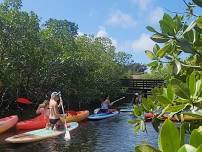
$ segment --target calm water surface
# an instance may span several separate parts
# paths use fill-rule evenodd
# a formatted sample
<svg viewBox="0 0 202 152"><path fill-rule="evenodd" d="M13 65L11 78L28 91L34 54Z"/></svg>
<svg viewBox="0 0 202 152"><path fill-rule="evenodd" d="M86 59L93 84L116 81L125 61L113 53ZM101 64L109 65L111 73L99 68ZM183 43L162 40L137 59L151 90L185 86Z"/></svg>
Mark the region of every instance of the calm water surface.
<svg viewBox="0 0 202 152"><path fill-rule="evenodd" d="M149 143L157 147L157 138L158 134L153 130L151 123L147 123L148 133L143 133L141 132L134 136L133 128L131 124L128 124L128 120L134 118L128 113L120 113L119 115L112 118L107 119L99 121L88 121L80 123L79 128L71 132L72 139L68 142L64 141L63 138L65 136L60 136L56 138L28 144L24 144L18 145L4 143L4 139L7 137L15 134L15 131L14 131L0 135L0 152L130 152L134 151L134 146L144 141Z"/></svg>

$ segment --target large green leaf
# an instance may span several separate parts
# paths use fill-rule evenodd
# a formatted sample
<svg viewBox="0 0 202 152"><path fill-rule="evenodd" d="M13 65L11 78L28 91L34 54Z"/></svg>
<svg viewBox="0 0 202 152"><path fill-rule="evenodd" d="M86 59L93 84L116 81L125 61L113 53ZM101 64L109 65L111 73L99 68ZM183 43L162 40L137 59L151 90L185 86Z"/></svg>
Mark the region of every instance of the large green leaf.
<svg viewBox="0 0 202 152"><path fill-rule="evenodd" d="M177 152L196 152L196 148L191 145L186 144L180 148Z"/></svg>
<svg viewBox="0 0 202 152"><path fill-rule="evenodd" d="M151 146L147 144L142 144L135 147L135 152L160 152L160 151Z"/></svg>
<svg viewBox="0 0 202 152"><path fill-rule="evenodd" d="M173 86L172 86L170 82L167 86L167 94L168 100L169 98L172 102L174 100L175 96L175 94Z"/></svg>
<svg viewBox="0 0 202 152"><path fill-rule="evenodd" d="M202 16L199 16L199 17L196 22L197 27L201 29L202 29Z"/></svg>
<svg viewBox="0 0 202 152"><path fill-rule="evenodd" d="M166 36L159 34L155 34L153 35L152 35L151 39L155 42L160 43L164 43L170 40L169 39L167 36Z"/></svg>
<svg viewBox="0 0 202 152"><path fill-rule="evenodd" d="M185 141L185 125L183 124L181 124L180 129L180 146L183 146Z"/></svg>
<svg viewBox="0 0 202 152"><path fill-rule="evenodd" d="M171 43L167 43L164 47L158 50L156 54L158 58L159 57L161 58L164 57L166 53L170 53L172 50L172 44Z"/></svg>
<svg viewBox="0 0 202 152"><path fill-rule="evenodd" d="M193 49L194 50L192 43L191 45L191 42L184 38L180 38L182 39L178 39L177 43L180 47L181 50L187 53L193 53Z"/></svg>
<svg viewBox="0 0 202 152"><path fill-rule="evenodd" d="M188 87L186 83L184 83L177 79L173 79L172 78L171 83L173 86L175 90L175 94L180 97L184 99L188 99L189 100L190 99L190 95Z"/></svg>
<svg viewBox="0 0 202 152"><path fill-rule="evenodd" d="M133 109L133 111L134 115L139 116L141 116L142 113L141 108L135 105Z"/></svg>
<svg viewBox="0 0 202 152"><path fill-rule="evenodd" d="M161 130L160 129L159 142L159 146L161 151L166 152L177 152L180 147L180 137L179 132L175 125L174 124L171 120L167 119L163 124Z"/></svg>
<svg viewBox="0 0 202 152"><path fill-rule="evenodd" d="M189 143L193 146L196 147L200 146L202 143L202 130L200 129L202 129L200 126L198 129L194 129L191 134L190 137Z"/></svg>
<svg viewBox="0 0 202 152"><path fill-rule="evenodd" d="M189 77L188 82L189 80L188 85L189 83L189 89L190 95L194 96L196 89L196 72L192 72L190 76Z"/></svg>
<svg viewBox="0 0 202 152"><path fill-rule="evenodd" d="M150 111L154 108L154 104L152 100L149 98L145 99L144 97L142 100L142 104L145 110L149 112Z"/></svg>
<svg viewBox="0 0 202 152"><path fill-rule="evenodd" d="M202 144L198 147L197 148L196 152L202 152Z"/></svg>
<svg viewBox="0 0 202 152"><path fill-rule="evenodd" d="M195 4L201 7L202 7L202 0L192 0Z"/></svg>
<svg viewBox="0 0 202 152"><path fill-rule="evenodd" d="M175 35L174 24L172 17L168 14L165 13L162 20L159 21L162 33L167 34L173 36Z"/></svg>
<svg viewBox="0 0 202 152"><path fill-rule="evenodd" d="M170 112L174 113L177 113L183 110L188 106L191 105L189 103L187 104L173 105L168 105L164 110L164 112L167 112L172 113Z"/></svg>
<svg viewBox="0 0 202 152"><path fill-rule="evenodd" d="M160 103L162 106L166 106L171 103L173 102L171 101L167 98L165 96L161 95L162 96L156 96L156 98Z"/></svg>
<svg viewBox="0 0 202 152"><path fill-rule="evenodd" d="M201 89L200 91L202 84L202 80L197 80L196 85L196 89L194 95L195 98L197 96L200 95L200 93Z"/></svg>
<svg viewBox="0 0 202 152"><path fill-rule="evenodd" d="M158 65L158 61L152 61L151 63L147 64L149 66L153 68L156 68Z"/></svg>

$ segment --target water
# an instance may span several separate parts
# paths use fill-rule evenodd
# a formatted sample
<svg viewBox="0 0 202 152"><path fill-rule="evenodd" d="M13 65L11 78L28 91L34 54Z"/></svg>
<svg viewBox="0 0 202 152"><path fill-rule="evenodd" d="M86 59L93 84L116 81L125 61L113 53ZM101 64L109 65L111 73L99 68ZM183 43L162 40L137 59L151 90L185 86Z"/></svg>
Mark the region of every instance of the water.
<svg viewBox="0 0 202 152"><path fill-rule="evenodd" d="M148 134L141 132L136 135L134 134L132 125L128 124L128 120L134 118L128 113L121 113L114 117L107 119L99 121L87 121L80 123L79 128L71 132L72 139L68 142L64 141L64 134L56 138L33 143L25 144L8 144L4 142L5 138L15 134L15 131L11 131L7 133L0 135L0 152L29 152L27 151L36 152L130 152L134 151L134 146L144 141L154 146L157 146L157 140L158 134L154 130L151 123L147 123Z"/></svg>

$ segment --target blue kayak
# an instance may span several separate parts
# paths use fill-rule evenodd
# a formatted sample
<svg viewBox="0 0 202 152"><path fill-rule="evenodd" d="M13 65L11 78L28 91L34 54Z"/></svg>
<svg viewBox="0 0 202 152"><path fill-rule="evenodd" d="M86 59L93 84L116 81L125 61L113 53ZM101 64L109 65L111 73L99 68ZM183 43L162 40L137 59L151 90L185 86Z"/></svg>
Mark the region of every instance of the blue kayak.
<svg viewBox="0 0 202 152"><path fill-rule="evenodd" d="M103 113L93 114L89 116L88 117L89 120L99 120L109 118L119 114L119 112L117 111L110 113Z"/></svg>
<svg viewBox="0 0 202 152"><path fill-rule="evenodd" d="M32 131L27 132L13 136L5 139L6 142L13 143L27 143L34 142L46 139L55 137L60 135L65 134L65 130L57 131L57 130L55 131L51 129L49 129L43 128L45 129L40 129ZM78 123L76 122L72 122L68 124L70 124L70 127L67 129L70 131L76 129L78 127Z"/></svg>

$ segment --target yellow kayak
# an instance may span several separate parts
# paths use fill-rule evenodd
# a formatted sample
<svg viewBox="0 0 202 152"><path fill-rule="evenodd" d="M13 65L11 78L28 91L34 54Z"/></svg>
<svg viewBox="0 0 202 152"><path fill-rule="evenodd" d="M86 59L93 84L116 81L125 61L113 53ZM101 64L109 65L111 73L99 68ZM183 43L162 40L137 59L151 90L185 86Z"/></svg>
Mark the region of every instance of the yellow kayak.
<svg viewBox="0 0 202 152"><path fill-rule="evenodd" d="M79 122L84 120L87 119L88 115L89 117L89 111L87 110L83 111L69 111L67 112L68 116L66 117L66 121L69 122ZM64 123L64 119L62 118L61 119Z"/></svg>

